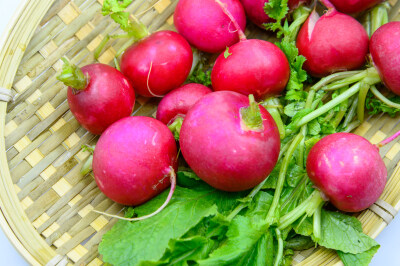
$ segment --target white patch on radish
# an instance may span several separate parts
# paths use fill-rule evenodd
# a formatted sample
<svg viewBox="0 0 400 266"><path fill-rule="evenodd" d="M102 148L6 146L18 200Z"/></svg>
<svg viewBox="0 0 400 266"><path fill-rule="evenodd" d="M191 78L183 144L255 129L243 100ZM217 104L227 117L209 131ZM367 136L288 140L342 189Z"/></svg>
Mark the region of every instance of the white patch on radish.
<svg viewBox="0 0 400 266"><path fill-rule="evenodd" d="M156 146L156 141L155 140L157 136L158 132L156 132L153 137L152 140L152 145L155 146Z"/></svg>
<svg viewBox="0 0 400 266"><path fill-rule="evenodd" d="M323 154L323 159L328 168L330 168L331 170L332 166L329 159L326 154Z"/></svg>
<svg viewBox="0 0 400 266"><path fill-rule="evenodd" d="M315 26L320 17L316 11L313 11L311 14L309 19L307 32L308 34L308 39L311 40L312 34Z"/></svg>

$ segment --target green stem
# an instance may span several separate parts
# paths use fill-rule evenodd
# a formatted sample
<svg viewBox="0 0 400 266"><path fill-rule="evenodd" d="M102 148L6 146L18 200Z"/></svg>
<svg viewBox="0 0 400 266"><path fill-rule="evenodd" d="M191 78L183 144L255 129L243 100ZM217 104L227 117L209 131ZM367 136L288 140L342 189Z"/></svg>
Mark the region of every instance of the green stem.
<svg viewBox="0 0 400 266"><path fill-rule="evenodd" d="M249 106L247 107L242 107L240 110L241 119L244 124L248 129L256 131L262 129L263 127L263 122L258 104L255 100L253 95L251 93L249 96Z"/></svg>
<svg viewBox="0 0 400 266"><path fill-rule="evenodd" d="M184 118L179 116L168 126L168 127L171 131L173 134L175 139L178 140L179 140L180 131L181 129Z"/></svg>
<svg viewBox="0 0 400 266"><path fill-rule="evenodd" d="M336 129L342 120L344 116L345 115L349 105L349 99L344 100L339 106L339 110L336 115L334 119L333 120L332 124L335 129ZM343 88L341 92L342 94L343 92Z"/></svg>
<svg viewBox="0 0 400 266"><path fill-rule="evenodd" d="M285 138L285 127L283 122L282 121L281 115L279 111L278 112L278 107L271 107L274 106L280 106L280 104L279 99L275 98L269 98L261 103L267 110L273 118L278 128L281 140Z"/></svg>
<svg viewBox="0 0 400 266"><path fill-rule="evenodd" d="M290 162L292 158L293 154L297 147L300 142L304 136L300 133L294 138L294 139L290 145L286 154L282 161L277 183L272 203L269 209L266 219L267 225L271 225L274 221L275 212L278 206L280 197L283 187L286 175L287 170Z"/></svg>
<svg viewBox="0 0 400 266"><path fill-rule="evenodd" d="M94 58L97 60L99 57L102 51L110 39L110 35L107 34L96 48L94 54Z"/></svg>
<svg viewBox="0 0 400 266"><path fill-rule="evenodd" d="M294 209L280 218L278 228L281 230L285 229L298 219L305 214L310 217L320 205L324 203L324 201L321 196L319 191L315 190L310 196Z"/></svg>
<svg viewBox="0 0 400 266"><path fill-rule="evenodd" d="M342 102L349 98L355 94L359 91L361 87L361 83L357 83L351 87L346 91L319 108L305 116L301 119L298 121L297 126L299 127L307 123L325 113L329 111L336 106Z"/></svg>
<svg viewBox="0 0 400 266"><path fill-rule="evenodd" d="M343 127L345 128L353 119L355 117L356 111L358 104L358 97L352 98L354 98L350 108L343 123Z"/></svg>
<svg viewBox="0 0 400 266"><path fill-rule="evenodd" d="M369 84L362 83L359 94L358 95L358 101L357 112L357 116L359 121L362 122L364 121L365 105L365 100L367 96L370 86Z"/></svg>
<svg viewBox="0 0 400 266"><path fill-rule="evenodd" d="M91 154L83 165L80 172L83 176L87 175L88 173L92 171L92 165L93 159L93 155Z"/></svg>
<svg viewBox="0 0 400 266"><path fill-rule="evenodd" d="M281 232L277 227L275 230L278 242L278 249L276 258L274 264L274 266L279 266L283 256L283 241L282 237Z"/></svg>
<svg viewBox="0 0 400 266"><path fill-rule="evenodd" d="M364 19L363 23L362 23L369 37L373 36L372 35L371 24L371 12L367 12Z"/></svg>
<svg viewBox="0 0 400 266"><path fill-rule="evenodd" d="M400 104L396 103L391 101L379 92L374 85L372 86L371 87L371 91L374 95L377 98L384 103L390 107L391 107L395 108L400 109Z"/></svg>
<svg viewBox="0 0 400 266"><path fill-rule="evenodd" d="M293 20L289 27L289 34L284 36L284 41L290 42L294 42L300 29L303 24L307 19L308 18L311 11L310 9L302 5L301 5L293 11Z"/></svg>
<svg viewBox="0 0 400 266"><path fill-rule="evenodd" d="M315 242L318 242L321 238L322 235L321 230L321 213L324 202L321 202L319 206L316 209L313 216L313 233Z"/></svg>
<svg viewBox="0 0 400 266"><path fill-rule="evenodd" d="M360 81L364 79L367 75L367 71L364 71L360 73L347 78L342 79L338 81L331 83L327 85L322 89L326 90L335 90L349 85Z"/></svg>
<svg viewBox="0 0 400 266"><path fill-rule="evenodd" d="M62 71L58 77L57 75L57 79L65 84L65 85L70 87L76 90L82 90L86 88L88 83L88 77L85 77L85 76L79 67L69 62L66 58L61 58L64 63L63 68L62 66Z"/></svg>
<svg viewBox="0 0 400 266"><path fill-rule="evenodd" d="M358 120L354 121L349 124L348 125L343 131L344 132L350 133L348 132L350 132L359 126L362 123Z"/></svg>
<svg viewBox="0 0 400 266"><path fill-rule="evenodd" d="M248 206L248 204L243 202L240 203L240 204L236 206L234 210L227 216L228 221L231 221L240 211ZM252 191L248 194L246 198L251 199L260 191L266 182L268 178L267 176L262 182L252 189ZM287 143L281 148L277 161L281 160L280 159L286 151L288 148L290 143L291 142Z"/></svg>
<svg viewBox="0 0 400 266"><path fill-rule="evenodd" d="M371 23L371 29L370 36L381 26L389 22L388 11L390 8L390 4L389 6L387 2L375 6L370 12L371 16L371 20L370 25Z"/></svg>
<svg viewBox="0 0 400 266"><path fill-rule="evenodd" d="M340 80L354 76L363 72L364 71L344 71L346 72L341 72L335 73L323 78L318 82L314 85L313 84L312 89L317 91L318 90L332 82L339 80Z"/></svg>

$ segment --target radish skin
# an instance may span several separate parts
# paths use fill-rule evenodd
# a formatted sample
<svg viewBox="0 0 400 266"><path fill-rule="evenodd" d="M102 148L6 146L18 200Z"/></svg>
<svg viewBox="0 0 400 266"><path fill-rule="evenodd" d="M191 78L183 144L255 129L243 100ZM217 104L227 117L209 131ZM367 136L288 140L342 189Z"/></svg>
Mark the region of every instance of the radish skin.
<svg viewBox="0 0 400 266"><path fill-rule="evenodd" d="M184 118L191 107L200 99L207 94L212 92L211 89L203 85L194 83L190 83L173 90L166 95L160 102L157 109L156 118L165 124L168 125L174 122L176 118L180 117Z"/></svg>
<svg viewBox="0 0 400 266"><path fill-rule="evenodd" d="M168 92L182 85L188 76L192 67L193 55L190 45L182 36L175 32L171 31L159 31L149 36L130 46L122 55L120 64L121 72L128 78L136 92L141 96L150 97L161 97Z"/></svg>
<svg viewBox="0 0 400 266"><path fill-rule="evenodd" d="M280 148L280 142L279 133L275 122L265 108L254 103L250 108L248 98L238 93L229 91L221 91L208 94L198 101L188 112L182 126L180 136L180 143L183 156L193 171L203 180L215 188L226 191L242 191L252 188L264 180L273 169L277 161ZM251 110L261 116L254 127L245 121L241 110ZM250 121L255 117L250 117Z"/></svg>
<svg viewBox="0 0 400 266"><path fill-rule="evenodd" d="M380 27L372 36L370 42L370 51L373 63L386 87L391 90L394 94L400 95L400 22L390 22Z"/></svg>
<svg viewBox="0 0 400 266"><path fill-rule="evenodd" d="M157 195L167 188L170 184L171 175L177 170L177 147L173 136L169 129L161 122L153 118L136 116L122 119L112 125L103 133L95 147L93 158L93 172L99 188L105 195L114 201L124 205L139 205L149 200Z"/></svg>
<svg viewBox="0 0 400 266"><path fill-rule="evenodd" d="M383 0L330 0L330 2L334 5L337 10L344 13L351 14L358 13L366 10L376 5L381 2L383 2Z"/></svg>
<svg viewBox="0 0 400 266"><path fill-rule="evenodd" d="M81 72L85 78L82 79L83 85L80 89L76 84L74 89L70 86L68 87L67 96L68 103L71 111L79 123L90 132L97 135L102 133L112 124L120 119L128 116L132 113L135 101L135 93L131 85L121 72L105 64L92 64L82 67ZM57 77L62 81L65 81L61 75ZM65 64L69 64L66 60Z"/></svg>
<svg viewBox="0 0 400 266"><path fill-rule="evenodd" d="M227 58L223 53L218 57L213 68L211 75L212 86L215 91L222 91L226 90L233 91L246 95L253 94L256 99L263 99L268 96L278 95L284 90L290 75L290 69L288 61L284 53L275 45L266 41L255 39L243 40L229 48L230 55Z"/></svg>
<svg viewBox="0 0 400 266"><path fill-rule="evenodd" d="M217 53L222 52L225 48L230 46L239 41L238 35L235 28L230 19L221 9L215 0L180 0L176 7L174 15L174 24L180 34L192 45L201 51L212 53ZM246 26L246 19L245 12L242 5L239 0L221 0L222 3L226 5L228 10L236 20L242 31L244 31Z"/></svg>
<svg viewBox="0 0 400 266"><path fill-rule="evenodd" d="M337 133L326 136L314 145L309 154L307 160L307 172L309 177L316 187L322 191L329 199L334 206L343 211L350 212L357 212L366 209L376 201L382 193L386 183L387 177L387 171L384 163L379 154L379 149L363 137L349 133Z"/></svg>
<svg viewBox="0 0 400 266"><path fill-rule="evenodd" d="M315 10L311 13L309 17L302 27L298 35L296 43L299 50L299 54L303 55L307 59L303 65L305 70L312 75L316 77L323 77L336 72L341 71L352 70L360 68L364 63L367 55L369 38L367 33L361 24L353 18L345 14L339 12L331 7L324 15L320 17Z"/></svg>

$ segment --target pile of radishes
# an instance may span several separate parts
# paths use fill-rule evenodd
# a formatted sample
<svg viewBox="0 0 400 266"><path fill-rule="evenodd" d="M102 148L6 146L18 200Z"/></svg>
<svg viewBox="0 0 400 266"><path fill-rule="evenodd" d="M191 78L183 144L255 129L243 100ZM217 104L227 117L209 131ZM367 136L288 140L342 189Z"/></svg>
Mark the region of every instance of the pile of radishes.
<svg viewBox="0 0 400 266"><path fill-rule="evenodd" d="M68 102L72 112L81 125L92 133L100 136L93 155L93 174L100 190L111 199L124 205L137 206L150 200L169 187L170 191L162 206L149 215L128 220L143 220L163 211L171 200L177 183L178 164L211 186L219 190L234 192L254 189L228 216L228 222L250 207L243 202L251 201L261 193L271 193L271 202L263 218L266 228L276 228L277 241L283 240L280 230L296 231L294 224L307 217L314 217L313 241L322 245L320 223L322 207L328 199L337 209L347 212L356 212L366 209L379 198L386 184L387 170L379 154L378 146L359 136L349 133L363 121L366 101L368 106L372 93L388 108L400 108L398 104L386 96L391 93L400 95L400 22L391 22L382 26L369 38L369 33L357 19L381 1L335 1L321 0L322 5L314 1L222 0L179 0L174 15L174 23L177 31L160 31L149 34L140 22L121 15L127 1L105 1L102 12L125 18L121 25L135 41L120 57L120 71L104 64L92 64L80 69L66 61L59 79L68 85ZM188 77L195 66L192 49L198 49L206 59L209 52L219 54L214 62L209 62L211 73L211 86L187 82ZM162 97L155 118L130 116L134 107L135 93L143 97ZM246 15L259 27L277 31L282 40L276 44L261 39L247 39L245 35ZM317 188L300 202L298 194L309 183ZM304 174L303 181L292 179L293 169ZM283 264L282 246L275 258L275 265ZM136 39L135 30L140 30L146 37ZM379 144L383 145L393 140L397 135ZM291 183L295 189L288 195Z"/></svg>

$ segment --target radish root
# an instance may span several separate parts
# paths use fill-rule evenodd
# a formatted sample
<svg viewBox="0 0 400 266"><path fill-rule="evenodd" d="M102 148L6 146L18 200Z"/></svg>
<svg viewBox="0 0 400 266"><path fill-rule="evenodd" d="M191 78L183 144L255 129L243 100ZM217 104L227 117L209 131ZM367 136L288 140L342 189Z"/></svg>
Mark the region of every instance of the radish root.
<svg viewBox="0 0 400 266"><path fill-rule="evenodd" d="M222 10L229 18L233 24L237 31L239 36L239 39L242 41L247 39L244 33L240 27L238 23L231 13L228 10L225 4L223 3L219 0L215 0L216 3L220 6Z"/></svg>
<svg viewBox="0 0 400 266"><path fill-rule="evenodd" d="M147 78L147 86L148 90L153 97L163 97L163 95L158 95L153 93L150 88L149 84L149 80L152 68L153 62L154 61L151 61L149 70Z"/></svg>
<svg viewBox="0 0 400 266"><path fill-rule="evenodd" d="M165 201L157 210L150 214L141 217L129 218L124 217L103 212L95 210L92 210L92 211L106 216L128 221L138 221L147 219L152 217L156 215L162 211L168 204L172 198L174 192L176 187L176 174L172 166L170 166L169 172L171 185L169 193Z"/></svg>

